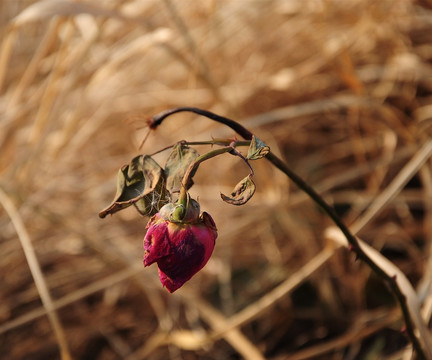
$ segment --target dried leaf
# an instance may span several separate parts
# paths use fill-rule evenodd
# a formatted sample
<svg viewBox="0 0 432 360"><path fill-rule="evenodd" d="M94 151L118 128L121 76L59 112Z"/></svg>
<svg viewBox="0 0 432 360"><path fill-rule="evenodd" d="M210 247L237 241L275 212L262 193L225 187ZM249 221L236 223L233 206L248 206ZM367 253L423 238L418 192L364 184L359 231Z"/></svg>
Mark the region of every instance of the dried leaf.
<svg viewBox="0 0 432 360"><path fill-rule="evenodd" d="M264 157L269 153L270 149L267 145L258 138L254 136L253 135L251 143L248 150L247 159L251 160L255 160L260 159Z"/></svg>
<svg viewBox="0 0 432 360"><path fill-rule="evenodd" d="M231 198L221 193L221 198L226 202L233 205L243 205L252 197L254 193L256 188L254 183L251 178L251 175L248 176L238 183L231 194Z"/></svg>
<svg viewBox="0 0 432 360"><path fill-rule="evenodd" d="M169 201L169 193L165 187L165 177L163 171L157 163L148 155L143 156L141 155L132 159L131 163L122 167L119 171L117 179L117 191L114 200L110 206L100 212L99 215L102 218L109 214L113 214L133 204L141 214L150 216L155 214L159 208Z"/></svg>
<svg viewBox="0 0 432 360"><path fill-rule="evenodd" d="M164 176L161 176L158 182L155 186L153 190L134 203L134 205L136 208L142 215L151 216L157 213L161 207L162 207L166 204L171 200L169 191L165 188L165 180Z"/></svg>
<svg viewBox="0 0 432 360"><path fill-rule="evenodd" d="M190 164L199 156L198 152L194 149L189 147L182 142L178 142L174 147L165 164L166 187L171 193L180 191L181 187L182 180L185 173ZM194 184L191 180L187 186L187 190Z"/></svg>

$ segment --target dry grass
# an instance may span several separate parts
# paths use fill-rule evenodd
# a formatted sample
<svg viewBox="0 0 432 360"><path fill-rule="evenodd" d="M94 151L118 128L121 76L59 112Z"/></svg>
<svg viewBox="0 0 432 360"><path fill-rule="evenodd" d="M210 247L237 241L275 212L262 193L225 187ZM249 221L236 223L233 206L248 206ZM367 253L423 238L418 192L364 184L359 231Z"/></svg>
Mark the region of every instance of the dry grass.
<svg viewBox="0 0 432 360"><path fill-rule="evenodd" d="M302 193L264 160L255 162L257 192L251 202L239 208L221 202L219 192L227 193L248 171L238 160L227 156L202 165L191 192L216 221L220 233L214 255L202 272L172 296L159 285L155 267L142 269L142 241L147 220L130 208L102 221L96 214L114 197L116 170L140 152L151 153L179 140L202 140L233 135L231 131L189 114L178 114L149 136L142 150L137 149L144 135L145 118L175 106L197 106L240 121L257 134L296 171L323 195L360 237L396 265L416 289L424 321L428 324L432 313L432 170L429 150L432 115L432 3L428 0L333 0L119 1L9 1L0 2L1 47L0 52L0 263L0 353L8 359L182 359L378 359L410 359L410 345L401 331L403 318L386 287L347 251L327 236L332 222ZM164 163L165 152L156 158Z"/></svg>

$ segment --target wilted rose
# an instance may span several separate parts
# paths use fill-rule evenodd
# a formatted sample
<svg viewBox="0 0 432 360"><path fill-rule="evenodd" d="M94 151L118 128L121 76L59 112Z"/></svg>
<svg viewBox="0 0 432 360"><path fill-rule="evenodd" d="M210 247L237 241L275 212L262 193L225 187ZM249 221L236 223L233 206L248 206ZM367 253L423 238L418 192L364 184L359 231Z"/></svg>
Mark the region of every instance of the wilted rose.
<svg viewBox="0 0 432 360"><path fill-rule="evenodd" d="M156 262L158 264L160 281L171 293L175 291L179 288L195 274L202 269L209 259L213 251L217 234L217 230L214 222L211 216L205 212L199 215L199 204L194 200L191 199L185 215L181 221L174 221L172 215L178 205L170 203L161 208L159 212L150 219L146 227L147 231L144 240L144 266L148 266Z"/></svg>

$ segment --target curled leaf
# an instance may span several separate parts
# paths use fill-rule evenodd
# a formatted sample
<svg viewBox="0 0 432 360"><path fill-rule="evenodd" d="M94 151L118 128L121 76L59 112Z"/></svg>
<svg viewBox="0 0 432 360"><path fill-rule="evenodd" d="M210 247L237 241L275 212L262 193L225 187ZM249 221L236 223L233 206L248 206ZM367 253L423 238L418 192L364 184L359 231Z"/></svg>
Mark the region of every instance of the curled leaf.
<svg viewBox="0 0 432 360"><path fill-rule="evenodd" d="M143 156L141 155L132 159L129 165L125 165L119 170L117 178L117 192L112 203L98 214L102 218L109 214L113 214L133 204L141 214L150 216L155 214L159 208L169 201L169 194L165 187L165 176L163 171L157 163L148 155Z"/></svg>
<svg viewBox="0 0 432 360"><path fill-rule="evenodd" d="M269 153L270 149L267 145L258 138L255 136L253 136L248 150L247 159L251 160L255 160L260 159L264 157Z"/></svg>
<svg viewBox="0 0 432 360"><path fill-rule="evenodd" d="M167 160L165 165L166 187L171 193L180 191L181 187L182 180L185 173L190 164L199 156L198 152L194 149L189 147L183 142L178 142L173 148ZM187 190L194 184L191 180L187 186Z"/></svg>
<svg viewBox="0 0 432 360"><path fill-rule="evenodd" d="M252 197L254 193L256 188L254 183L251 178L251 174L238 183L231 194L231 197L225 196L227 195L221 194L222 200L230 204L235 205L243 205Z"/></svg>
<svg viewBox="0 0 432 360"><path fill-rule="evenodd" d="M141 156L142 162L142 167L138 167L138 171L140 171L144 180L144 186L141 193L132 201L137 210L143 215L151 216L157 213L161 207L170 201L170 195L165 186L166 182L164 173L161 167L149 156L147 155Z"/></svg>

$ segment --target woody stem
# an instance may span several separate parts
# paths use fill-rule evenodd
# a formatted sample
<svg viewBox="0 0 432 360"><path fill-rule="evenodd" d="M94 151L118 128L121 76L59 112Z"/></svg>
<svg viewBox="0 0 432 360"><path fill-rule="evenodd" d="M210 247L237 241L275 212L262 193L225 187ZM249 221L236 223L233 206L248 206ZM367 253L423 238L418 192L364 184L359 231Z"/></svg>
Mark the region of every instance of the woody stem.
<svg viewBox="0 0 432 360"><path fill-rule="evenodd" d="M418 338L415 333L415 326L408 308L405 296L397 284L394 278L387 275L362 249L357 239L336 213L334 209L329 205L325 201L319 194L300 177L289 168L284 162L271 152L269 152L266 157L270 162L285 174L317 204L321 207L334 222L344 235L359 259L363 260L377 275L389 285L393 293L398 301L404 317L407 333L411 341L419 359L425 359L426 355ZM246 140L251 140L254 134L235 121L198 108L190 107L179 107L162 112L149 119L148 124L151 129L155 129L161 124L164 119L173 114L180 112L192 112L206 117L212 120L223 124L229 127L235 131ZM192 163L185 175L180 197L187 205L187 193L185 185L187 182L187 174L190 174L197 164ZM222 152L229 151L230 147L229 149Z"/></svg>

